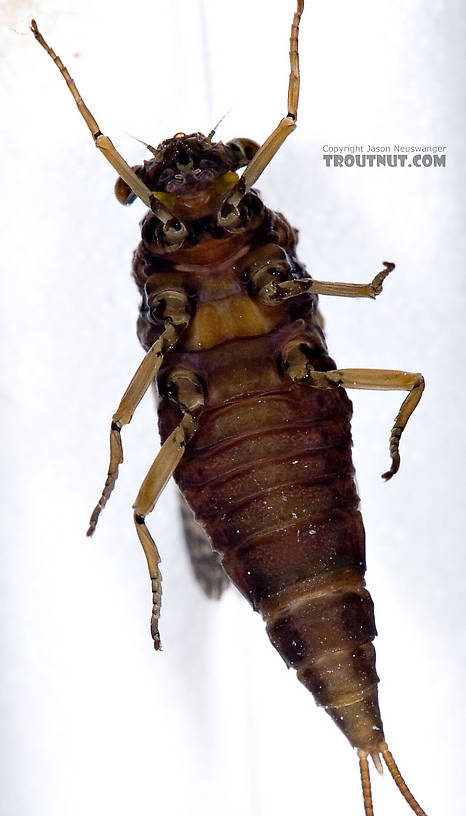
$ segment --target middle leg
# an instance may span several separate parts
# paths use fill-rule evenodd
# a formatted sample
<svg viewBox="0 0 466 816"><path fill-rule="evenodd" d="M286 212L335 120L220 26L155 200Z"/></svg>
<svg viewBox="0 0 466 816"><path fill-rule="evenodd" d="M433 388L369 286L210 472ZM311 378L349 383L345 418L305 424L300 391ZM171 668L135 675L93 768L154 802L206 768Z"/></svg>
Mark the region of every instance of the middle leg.
<svg viewBox="0 0 466 816"><path fill-rule="evenodd" d="M308 277L297 278L293 277L293 265L287 252L280 246L276 244L267 244L248 254L243 262L242 271L244 275L248 280L251 292L263 305L274 306L285 301L305 294L360 298L365 297L374 299L382 292L384 279L395 269L395 263L384 261L382 270L368 284L325 281L321 281Z"/></svg>

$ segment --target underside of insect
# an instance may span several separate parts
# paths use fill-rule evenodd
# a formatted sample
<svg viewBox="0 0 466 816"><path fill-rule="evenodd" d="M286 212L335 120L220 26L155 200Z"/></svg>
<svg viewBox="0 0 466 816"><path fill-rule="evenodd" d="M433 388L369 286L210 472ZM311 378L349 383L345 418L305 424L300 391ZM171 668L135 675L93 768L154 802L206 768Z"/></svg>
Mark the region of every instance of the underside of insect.
<svg viewBox="0 0 466 816"><path fill-rule="evenodd" d="M120 433L154 380L159 394L159 424L163 444L142 485L134 505L134 523L148 563L153 595L151 630L156 650L160 648L159 621L161 586L158 550L144 522L172 474L186 497L184 516L194 567L209 594L220 596L229 578L264 618L271 642L358 751L366 816L373 814L368 756L381 772L383 759L401 792L417 816L426 816L408 789L385 742L379 709L373 640L376 634L372 599L365 586L365 543L351 456L351 405L344 388L408 391L390 435L391 466L383 477L388 480L399 468L399 439L425 387L421 374L390 370L337 369L327 350L317 303L317 295L375 298L394 265L387 261L369 285L312 280L296 256L297 234L282 215L267 209L253 185L296 125L299 90L298 31L304 3L299 0L291 28L288 112L262 146L242 137L225 143L212 141L215 133L178 133L155 148L147 145L152 158L131 169L99 127L66 69L32 21L32 33L58 66L98 147L119 174L115 195L125 205L139 197L150 209L141 223L141 240L133 259L133 274L142 297L137 334L146 352L111 421L109 475L90 522L90 536L115 484L123 457ZM197 527L188 504L202 525Z"/></svg>

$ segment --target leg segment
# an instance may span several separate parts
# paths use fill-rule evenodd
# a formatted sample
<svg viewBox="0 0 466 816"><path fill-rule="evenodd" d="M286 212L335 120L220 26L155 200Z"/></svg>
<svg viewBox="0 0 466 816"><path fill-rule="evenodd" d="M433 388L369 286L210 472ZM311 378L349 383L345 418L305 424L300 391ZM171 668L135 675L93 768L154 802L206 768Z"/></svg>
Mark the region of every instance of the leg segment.
<svg viewBox="0 0 466 816"><path fill-rule="evenodd" d="M235 224L239 218L238 204L243 197L257 180L279 149L288 135L296 128L300 78L299 71L298 32L300 19L304 8L304 0L298 0L297 9L294 15L291 29L290 44L290 74L288 92L288 112L286 117L281 120L279 124L259 149L246 167L239 181L225 200L218 215L218 225L228 228Z"/></svg>
<svg viewBox="0 0 466 816"><path fill-rule="evenodd" d="M100 498L91 516L90 523L87 535L91 537L95 530L101 511L105 506L112 492L118 477L119 466L123 461L123 453L120 434L122 427L130 422L134 411L158 372L163 358L163 354L174 346L182 329L187 325L187 321L179 327L169 323L165 330L147 353L132 379L122 398L117 410L112 418L110 434L110 461L107 478Z"/></svg>
<svg viewBox="0 0 466 816"><path fill-rule="evenodd" d="M292 380L297 382L319 388L328 388L337 387L373 390L405 390L409 391L397 415L390 436L390 452L392 463L390 469L381 476L386 480L390 479L398 471L400 463L399 448L400 437L424 390L424 379L421 374L392 370L364 369L344 369L325 371L316 371L312 366L305 352L306 344L293 341L282 350L282 362Z"/></svg>
<svg viewBox="0 0 466 816"><path fill-rule="evenodd" d="M258 299L263 303L271 306L293 297L307 293L315 295L325 295L360 298L365 297L374 299L381 293L383 282L396 266L390 262L383 262L384 269L375 276L371 283L365 284L320 281L306 278L280 281L272 277L273 273L268 273L269 279L257 292Z"/></svg>
<svg viewBox="0 0 466 816"><path fill-rule="evenodd" d="M171 376L169 385L177 395L177 400L182 412L182 420L166 440L143 481L134 505L134 520L138 537L145 553L152 585L153 601L151 623L151 632L156 650L161 648L158 626L161 598L161 574L158 566L160 559L155 543L145 524L145 517L152 511L159 496L181 460L187 443L195 431L204 402L202 385L195 375L186 370L176 370Z"/></svg>
<svg viewBox="0 0 466 816"><path fill-rule="evenodd" d="M381 293L384 280L393 270L396 266L391 262L383 262L384 268L367 284L362 284L320 281L309 278L293 279L293 267L289 256L283 248L276 244L267 244L249 253L244 260L241 271L248 281L251 292L259 301L265 305L274 306L286 300L306 293L313 295L329 295L347 297L366 297L374 299Z"/></svg>
<svg viewBox="0 0 466 816"><path fill-rule="evenodd" d="M67 68L44 39L38 28L36 21L31 20L31 30L36 39L55 63L63 77L92 136L97 147L134 193L138 197L152 210L163 223L165 236L168 243L176 243L181 242L187 234L185 226L175 218L173 214L141 180L118 152L109 138L101 133L99 126L95 119L85 104Z"/></svg>
<svg viewBox="0 0 466 816"><path fill-rule="evenodd" d="M186 424L183 420L167 439L153 463L140 489L134 505L134 520L137 534L146 556L152 588L152 601L151 634L154 641L154 648L157 650L161 648L160 637L158 628L161 600L161 574L158 566L160 558L156 545L145 524L145 516L151 512L160 494L176 468L183 455L187 434Z"/></svg>

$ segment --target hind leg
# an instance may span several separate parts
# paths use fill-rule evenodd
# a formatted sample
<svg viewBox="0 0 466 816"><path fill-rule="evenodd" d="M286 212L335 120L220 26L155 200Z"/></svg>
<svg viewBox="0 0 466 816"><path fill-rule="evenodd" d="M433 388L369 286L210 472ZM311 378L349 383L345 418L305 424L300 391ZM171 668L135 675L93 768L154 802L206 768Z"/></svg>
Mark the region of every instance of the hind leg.
<svg viewBox="0 0 466 816"><path fill-rule="evenodd" d="M191 372L180 369L171 374L168 386L176 396L182 415L181 422L171 433L162 446L143 482L133 506L136 531L146 557L152 586L153 606L152 604L151 632L156 650L161 648L158 626L161 598L161 574L159 568L160 557L155 543L145 523L145 518L154 508L156 502L168 481L173 474L183 455L187 443L195 432L204 402L202 384Z"/></svg>
<svg viewBox="0 0 466 816"><path fill-rule="evenodd" d="M401 436L410 417L420 400L424 389L424 379L422 374L394 370L364 369L339 369L322 372L314 369L306 353L306 344L293 341L282 350L282 362L284 367L291 379L302 384L319 388L331 388L338 387L369 390L405 390L409 392L403 403L397 415L391 432L389 445L391 458L391 468L381 476L386 480L390 479L398 471L400 463L399 446Z"/></svg>

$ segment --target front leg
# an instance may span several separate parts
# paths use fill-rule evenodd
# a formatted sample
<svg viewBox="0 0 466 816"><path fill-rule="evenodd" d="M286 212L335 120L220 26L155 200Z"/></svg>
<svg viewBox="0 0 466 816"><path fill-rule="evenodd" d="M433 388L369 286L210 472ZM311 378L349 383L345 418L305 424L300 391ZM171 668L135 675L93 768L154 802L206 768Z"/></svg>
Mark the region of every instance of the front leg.
<svg viewBox="0 0 466 816"><path fill-rule="evenodd" d="M290 61L290 69L287 104L288 109L287 114L257 151L247 165L239 181L225 199L217 215L217 221L218 225L227 229L234 228L240 218L240 213L238 206L241 200L251 188L271 161L287 137L296 127L300 81L298 43L299 24L304 7L304 0L297 0L297 9L293 17L291 29L289 57Z"/></svg>
<svg viewBox="0 0 466 816"><path fill-rule="evenodd" d="M79 111L91 133L95 144L102 154L118 173L123 185L123 192L119 184L116 191L118 199L123 203L130 203L136 197L140 198L152 211L159 221L162 228L162 238L167 248L173 250L181 246L187 235L187 229L162 202L156 193L148 188L137 175L134 168L130 167L115 147L109 138L102 133L96 120L85 103L75 83L61 59L47 43L38 28L36 21L32 19L30 28L35 38L54 62L64 79L74 99Z"/></svg>

